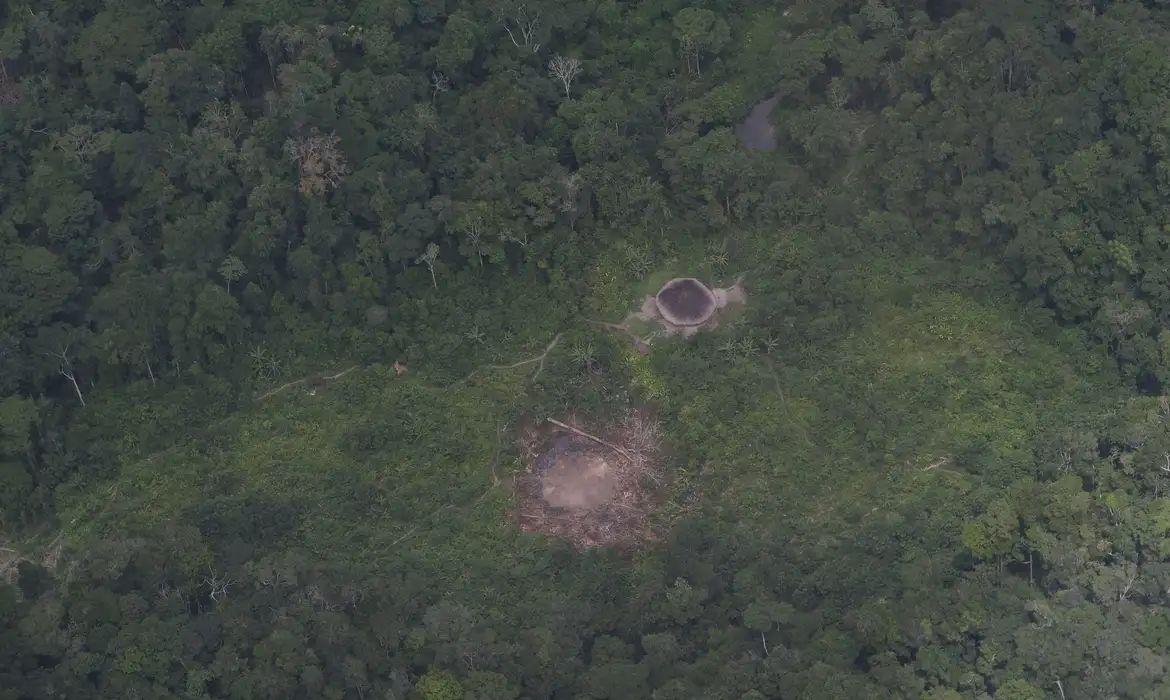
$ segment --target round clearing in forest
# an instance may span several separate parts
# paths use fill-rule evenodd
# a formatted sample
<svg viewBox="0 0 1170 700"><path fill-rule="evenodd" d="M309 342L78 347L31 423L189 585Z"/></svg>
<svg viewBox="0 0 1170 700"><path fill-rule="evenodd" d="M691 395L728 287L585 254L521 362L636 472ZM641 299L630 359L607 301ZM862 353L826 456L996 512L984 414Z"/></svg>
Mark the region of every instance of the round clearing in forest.
<svg viewBox="0 0 1170 700"><path fill-rule="evenodd" d="M677 326L698 326L709 320L719 306L714 294L699 280L692 278L676 278L666 283L657 294L655 302L659 312L666 321Z"/></svg>
<svg viewBox="0 0 1170 700"><path fill-rule="evenodd" d="M528 459L527 469L513 480L514 515L521 531L561 538L582 549L601 546L626 548L658 538L651 522L663 477L658 460L660 427L656 419L644 411L631 411L612 422L587 429L573 416L565 416L563 422L550 419L542 424L532 424L520 430L520 447Z"/></svg>

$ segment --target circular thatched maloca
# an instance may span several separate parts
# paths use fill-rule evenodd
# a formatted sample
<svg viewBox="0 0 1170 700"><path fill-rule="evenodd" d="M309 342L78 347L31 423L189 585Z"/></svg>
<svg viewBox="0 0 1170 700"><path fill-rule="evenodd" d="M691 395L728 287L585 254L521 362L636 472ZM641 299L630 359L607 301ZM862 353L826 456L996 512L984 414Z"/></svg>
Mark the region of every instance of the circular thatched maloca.
<svg viewBox="0 0 1170 700"><path fill-rule="evenodd" d="M702 324L709 320L719 306L714 294L699 280L692 278L677 278L665 283L655 298L656 305L661 316L670 323L677 326L694 326Z"/></svg>

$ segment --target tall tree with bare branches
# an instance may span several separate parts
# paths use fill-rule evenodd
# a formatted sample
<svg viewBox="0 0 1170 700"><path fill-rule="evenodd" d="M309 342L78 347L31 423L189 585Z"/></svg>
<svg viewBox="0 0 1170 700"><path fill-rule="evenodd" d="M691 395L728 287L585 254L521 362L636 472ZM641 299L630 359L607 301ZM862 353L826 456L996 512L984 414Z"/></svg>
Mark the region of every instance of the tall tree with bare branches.
<svg viewBox="0 0 1170 700"><path fill-rule="evenodd" d="M550 61L548 65L548 70L549 74L561 83L565 92L566 99L570 98L570 91L572 83L581 71L582 65L581 61L577 58L567 57L556 55Z"/></svg>

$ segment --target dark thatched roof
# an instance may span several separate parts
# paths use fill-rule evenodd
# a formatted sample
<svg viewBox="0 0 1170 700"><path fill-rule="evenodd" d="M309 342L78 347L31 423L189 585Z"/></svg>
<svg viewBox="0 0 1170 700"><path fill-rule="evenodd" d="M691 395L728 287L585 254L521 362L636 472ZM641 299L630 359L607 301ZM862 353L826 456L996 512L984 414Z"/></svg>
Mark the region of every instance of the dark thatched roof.
<svg viewBox="0 0 1170 700"><path fill-rule="evenodd" d="M718 307L713 293L700 281L692 278L678 278L670 281L662 287L656 298L657 307L663 318L672 324L680 326L692 326L701 324L707 321Z"/></svg>

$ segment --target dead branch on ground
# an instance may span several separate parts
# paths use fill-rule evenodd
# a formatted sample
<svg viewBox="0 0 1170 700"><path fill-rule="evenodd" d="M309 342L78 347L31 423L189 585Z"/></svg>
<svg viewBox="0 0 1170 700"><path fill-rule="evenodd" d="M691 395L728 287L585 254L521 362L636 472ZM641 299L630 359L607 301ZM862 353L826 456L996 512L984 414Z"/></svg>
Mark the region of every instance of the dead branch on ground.
<svg viewBox="0 0 1170 700"><path fill-rule="evenodd" d="M322 380L329 381L340 378L345 375L358 368L358 364L332 375L327 375L319 377L307 377L287 383L256 398L257 401L263 400L275 395L287 389L307 382L318 378Z"/></svg>
<svg viewBox="0 0 1170 700"><path fill-rule="evenodd" d="M789 409L787 400L782 388L779 376L770 358L764 357L765 362L771 375L774 380L776 390L778 395L781 400L783 409L788 422L792 425L799 431L807 446L814 447L807 433L802 426L797 423L793 418Z"/></svg>
<svg viewBox="0 0 1170 700"><path fill-rule="evenodd" d="M33 563L33 561L22 555L16 550L6 547L0 546L0 576L0 580L8 580L8 577L14 572L21 562Z"/></svg>
<svg viewBox="0 0 1170 700"><path fill-rule="evenodd" d="M438 514L445 510L451 509L455 507L455 503L450 503L441 507L434 511L428 516L418 523L410 528L405 534L401 536L389 545L389 547L393 547L409 537L423 524L428 522Z"/></svg>
<svg viewBox="0 0 1170 700"><path fill-rule="evenodd" d="M469 380L479 372L487 370L499 370L514 369L523 366L535 363L540 363L531 378L531 381L535 381L544 368L545 361L548 356L561 340L563 333L558 333L552 340L540 355L508 365L488 365L473 371L463 379L455 383L457 384L465 382Z"/></svg>
<svg viewBox="0 0 1170 700"><path fill-rule="evenodd" d="M53 540L42 549L39 562L26 556L17 550L6 546L9 542L6 538L0 541L4 543L0 545L0 580L7 580L15 571L21 562L36 564L51 570L56 568L61 553L61 541L64 534L63 529Z"/></svg>
<svg viewBox="0 0 1170 700"><path fill-rule="evenodd" d="M500 455L502 450L502 436L506 427L506 423L498 426L497 429L497 447L491 467L491 471L493 482L493 487L499 487L500 481L496 472L496 468L498 464Z"/></svg>
<svg viewBox="0 0 1170 700"><path fill-rule="evenodd" d="M634 463L634 459L627 451L591 434L552 418L546 418L548 422L605 446L616 452L625 458L629 463Z"/></svg>
<svg viewBox="0 0 1170 700"><path fill-rule="evenodd" d="M959 476L965 476L965 474L955 470L946 468L942 465L950 464L951 456L943 456L920 470L924 472L935 470L952 474Z"/></svg>
<svg viewBox="0 0 1170 700"><path fill-rule="evenodd" d="M527 518L533 520L553 520L572 523L576 522L574 519L565 517L542 514L536 514L520 513L518 517Z"/></svg>
<svg viewBox="0 0 1170 700"><path fill-rule="evenodd" d="M925 467L921 471L929 471L940 467L945 464L947 464L950 460L950 456L944 456Z"/></svg>

